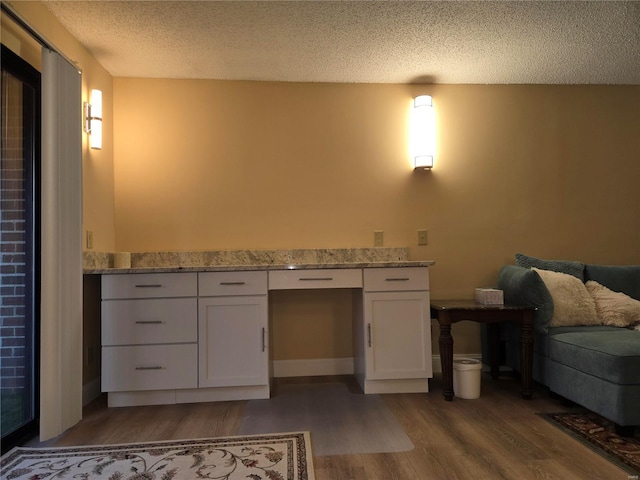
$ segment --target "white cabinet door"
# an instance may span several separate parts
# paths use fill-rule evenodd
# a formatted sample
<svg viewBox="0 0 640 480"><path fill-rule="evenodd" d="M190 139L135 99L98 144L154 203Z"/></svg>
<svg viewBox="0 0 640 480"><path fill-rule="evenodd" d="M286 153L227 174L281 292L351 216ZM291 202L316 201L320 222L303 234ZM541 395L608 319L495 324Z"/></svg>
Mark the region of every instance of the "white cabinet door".
<svg viewBox="0 0 640 480"><path fill-rule="evenodd" d="M268 384L268 318L267 295L243 296L200 298L198 323L199 327L199 387L224 387Z"/></svg>
<svg viewBox="0 0 640 480"><path fill-rule="evenodd" d="M364 303L366 375L367 380L406 379L427 378L432 377L431 336L430 328L429 291L415 291L413 292L380 292L364 294Z"/></svg>

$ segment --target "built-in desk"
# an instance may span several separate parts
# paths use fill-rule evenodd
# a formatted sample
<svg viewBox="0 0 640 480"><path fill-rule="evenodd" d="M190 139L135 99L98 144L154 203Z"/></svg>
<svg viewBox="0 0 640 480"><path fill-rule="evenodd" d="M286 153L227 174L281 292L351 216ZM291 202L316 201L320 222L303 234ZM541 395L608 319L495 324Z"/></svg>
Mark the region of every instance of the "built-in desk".
<svg viewBox="0 0 640 480"><path fill-rule="evenodd" d="M160 268L108 269L90 272L102 274L102 392L109 392L109 406L116 406L268 398L270 390L271 364L268 309L269 291L277 290L342 288L353 289L355 296L353 326L354 373L365 393L428 392L432 369L428 268L434 262L375 262L356 264L257 265Z"/></svg>

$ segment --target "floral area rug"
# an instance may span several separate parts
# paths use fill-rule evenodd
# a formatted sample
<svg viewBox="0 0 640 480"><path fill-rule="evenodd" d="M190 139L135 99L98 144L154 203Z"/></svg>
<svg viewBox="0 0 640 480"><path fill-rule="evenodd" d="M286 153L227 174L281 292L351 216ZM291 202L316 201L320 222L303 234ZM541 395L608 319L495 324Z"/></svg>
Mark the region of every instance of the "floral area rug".
<svg viewBox="0 0 640 480"><path fill-rule="evenodd" d="M0 459L0 476L1 480L18 479L72 479L139 480L201 479L244 480L314 480L312 456L308 431L291 433L145 443L93 446L48 448L14 448Z"/></svg>
<svg viewBox="0 0 640 480"><path fill-rule="evenodd" d="M635 437L622 437L616 434L614 424L606 419L592 412L584 412L580 413L545 413L540 415L551 423L569 434L587 446L633 475L629 478L637 478L640 474L640 436L636 428Z"/></svg>

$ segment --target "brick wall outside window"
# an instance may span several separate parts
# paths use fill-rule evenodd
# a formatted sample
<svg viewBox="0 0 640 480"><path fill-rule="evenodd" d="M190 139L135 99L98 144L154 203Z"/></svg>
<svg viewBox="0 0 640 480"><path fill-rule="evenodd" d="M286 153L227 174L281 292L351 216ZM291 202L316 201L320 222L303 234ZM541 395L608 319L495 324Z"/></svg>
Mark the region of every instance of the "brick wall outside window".
<svg viewBox="0 0 640 480"><path fill-rule="evenodd" d="M21 105L7 105L8 111L3 112L2 131L2 153L0 163L0 201L1 205L0 228L0 294L1 298L0 309L0 388L4 391L25 388L25 364L26 327L25 310L26 251L25 187L22 145L22 115L11 114L12 107L21 112Z"/></svg>

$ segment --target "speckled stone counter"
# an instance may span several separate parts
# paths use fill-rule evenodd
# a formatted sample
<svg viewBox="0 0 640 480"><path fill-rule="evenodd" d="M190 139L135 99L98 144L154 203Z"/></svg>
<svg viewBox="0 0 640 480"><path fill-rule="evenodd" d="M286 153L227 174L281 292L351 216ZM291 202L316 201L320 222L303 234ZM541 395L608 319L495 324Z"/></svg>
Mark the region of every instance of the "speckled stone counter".
<svg viewBox="0 0 640 480"><path fill-rule="evenodd" d="M403 247L388 248L305 249L271 250L233 250L190 252L161 252L131 253L131 268L114 268L114 253L84 252L84 274L171 272L200 271L280 270L338 268L410 267L432 266L434 261L409 261L408 256L408 249Z"/></svg>

